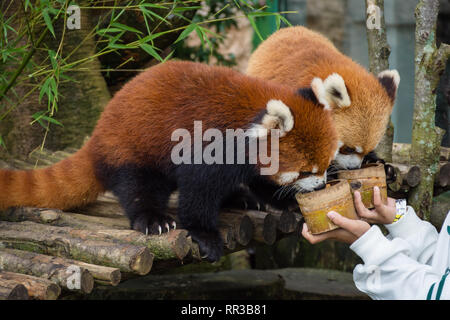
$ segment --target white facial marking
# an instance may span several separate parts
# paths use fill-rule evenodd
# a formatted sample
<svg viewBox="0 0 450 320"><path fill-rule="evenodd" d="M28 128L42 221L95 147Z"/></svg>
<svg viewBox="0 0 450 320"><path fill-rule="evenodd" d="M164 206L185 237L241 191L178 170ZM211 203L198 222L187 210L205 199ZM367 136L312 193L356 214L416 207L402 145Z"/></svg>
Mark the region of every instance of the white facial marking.
<svg viewBox="0 0 450 320"><path fill-rule="evenodd" d="M355 147L356 152L360 153L364 152L363 151L362 147L358 146Z"/></svg>
<svg viewBox="0 0 450 320"><path fill-rule="evenodd" d="M343 169L351 169L360 168L362 161L362 159L359 155L355 154L348 154L350 155L343 154L338 152L335 158L335 160L338 166L339 167Z"/></svg>
<svg viewBox="0 0 450 320"><path fill-rule="evenodd" d="M311 172L313 173L317 173L318 171L318 166L314 165Z"/></svg>
<svg viewBox="0 0 450 320"><path fill-rule="evenodd" d="M300 192L308 191L312 191L326 183L326 172L324 176L313 175L306 178L303 178L296 181L294 185Z"/></svg>
<svg viewBox="0 0 450 320"><path fill-rule="evenodd" d="M278 182L282 185L291 183L297 179L299 175L299 173L297 172L284 172L279 175Z"/></svg>

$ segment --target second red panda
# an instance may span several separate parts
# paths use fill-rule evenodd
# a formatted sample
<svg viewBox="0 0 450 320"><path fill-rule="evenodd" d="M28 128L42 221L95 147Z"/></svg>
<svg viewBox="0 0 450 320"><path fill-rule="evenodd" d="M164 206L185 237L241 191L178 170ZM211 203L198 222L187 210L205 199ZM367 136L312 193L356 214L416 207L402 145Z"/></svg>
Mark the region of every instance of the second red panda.
<svg viewBox="0 0 450 320"><path fill-rule="evenodd" d="M0 209L16 206L29 206L68 209L94 201L99 193L109 189L116 195L127 214L132 228L145 233L157 233L175 226L172 219L166 213L167 203L170 195L174 190L179 189L178 216L182 224L199 244L201 252L211 260L218 260L222 254L223 245L217 224L219 208L226 197L238 189L242 184L259 189L276 191L281 187L296 191L310 191L324 185L327 168L337 149L337 136L327 103L319 103L327 99L325 84L319 79L301 94L289 87L246 76L226 68L187 62L167 62L148 69L126 84L107 105L99 120L91 138L83 148L71 157L48 168L28 171L0 170ZM282 132L279 141L279 172L268 176L261 175L259 170L262 164L175 164L171 158L171 153L177 142L171 140L172 133L181 127L191 133L194 129L194 121L202 121L203 128L214 128L224 133L227 129L251 129L256 138L267 139L263 129L278 129ZM283 206L274 198L276 205Z"/></svg>
<svg viewBox="0 0 450 320"><path fill-rule="evenodd" d="M306 87L316 77L327 79L331 82L342 77L345 82L343 86L329 84L332 112L339 138L339 151L336 155L336 163L343 168L352 169L360 166L364 156L372 152L378 144L384 133L393 107L400 78L397 70L385 70L376 76L370 73L364 68L342 53L326 38L320 34L300 26L282 28L273 34L258 47L251 56L246 73L253 76L298 88Z"/></svg>

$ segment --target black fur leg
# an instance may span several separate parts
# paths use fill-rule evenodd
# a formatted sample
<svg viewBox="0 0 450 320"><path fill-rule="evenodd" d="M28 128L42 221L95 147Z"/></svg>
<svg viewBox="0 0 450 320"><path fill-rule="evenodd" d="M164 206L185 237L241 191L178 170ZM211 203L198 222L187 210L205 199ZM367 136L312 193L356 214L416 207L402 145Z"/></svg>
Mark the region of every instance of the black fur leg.
<svg viewBox="0 0 450 320"><path fill-rule="evenodd" d="M177 168L177 182L179 193L179 197L178 216L182 225L191 233L193 240L198 243L201 255L206 257L208 261L217 261L223 254L223 241L218 230L218 216L221 204L231 193L238 189L239 185L249 180L248 176L254 172L244 165L237 166L231 165L184 165Z"/></svg>
<svg viewBox="0 0 450 320"><path fill-rule="evenodd" d="M130 227L145 234L160 234L176 227L174 220L166 215L167 203L170 195L175 189L175 184L170 182L164 175L157 171L147 168L141 168L134 166L124 166L119 168L108 168L104 169L102 177L107 189L112 190L114 194L118 197L121 204L130 220Z"/></svg>
<svg viewBox="0 0 450 320"><path fill-rule="evenodd" d="M223 241L218 231L210 231L210 232L194 229L189 230L189 234L195 242L199 245L200 253L202 257L209 261L213 262L219 260L223 254Z"/></svg>

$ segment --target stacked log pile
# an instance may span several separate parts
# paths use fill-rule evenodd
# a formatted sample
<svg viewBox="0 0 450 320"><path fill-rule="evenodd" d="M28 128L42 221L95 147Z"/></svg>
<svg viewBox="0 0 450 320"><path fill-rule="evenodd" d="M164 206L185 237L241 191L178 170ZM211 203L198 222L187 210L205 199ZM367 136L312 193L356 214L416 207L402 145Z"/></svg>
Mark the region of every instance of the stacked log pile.
<svg viewBox="0 0 450 320"><path fill-rule="evenodd" d="M406 197L411 188L415 187L420 183L422 176L421 169L417 166L409 164L409 154L411 146L410 144L394 143L393 150L393 163L388 163L393 166L396 174L396 179L388 185L389 189L394 197ZM434 197L442 193L450 190L450 148L441 147L440 155L440 159L438 171L435 177L435 184Z"/></svg>
<svg viewBox="0 0 450 320"><path fill-rule="evenodd" d="M197 245L177 221L177 229L161 235L146 235L129 229L129 222L117 200L112 194L105 193L93 204L67 212L53 209L31 208L11 208L0 213L0 299L57 299L61 293L74 291L88 295L96 284L115 286L125 279L145 275L158 268L171 268L202 260ZM290 212L279 212L247 211L226 209L220 213L220 230L223 236L226 253L234 252L257 243L273 244L277 239L299 231L300 215ZM69 150L52 153L43 151L32 153L28 162L18 161L8 164L0 161L0 168L31 169L50 165L65 158L76 150ZM177 195L174 193L169 204L169 212L176 220Z"/></svg>
<svg viewBox="0 0 450 320"><path fill-rule="evenodd" d="M419 185L422 178L422 174L421 170L418 166L410 164L410 152L411 144L393 143L393 163L389 163L395 172L395 180L388 184L388 196L395 198L408 198L412 189ZM450 148L441 147L440 151L439 166L435 178L434 183L433 200L431 212L430 222L439 229L441 226L450 208Z"/></svg>

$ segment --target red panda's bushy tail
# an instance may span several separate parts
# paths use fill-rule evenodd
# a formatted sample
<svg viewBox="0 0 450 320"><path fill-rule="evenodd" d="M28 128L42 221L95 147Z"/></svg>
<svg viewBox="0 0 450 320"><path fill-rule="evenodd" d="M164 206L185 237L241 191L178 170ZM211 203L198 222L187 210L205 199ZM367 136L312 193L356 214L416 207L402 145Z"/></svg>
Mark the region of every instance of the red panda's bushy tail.
<svg viewBox="0 0 450 320"><path fill-rule="evenodd" d="M70 157L59 162L47 168L32 170L0 170L0 211L10 207L21 206L26 206L48 208L55 208L63 210L68 209L86 204L95 200L103 190L101 183L96 179L93 162L89 154L89 147L86 145L76 153Z"/></svg>

